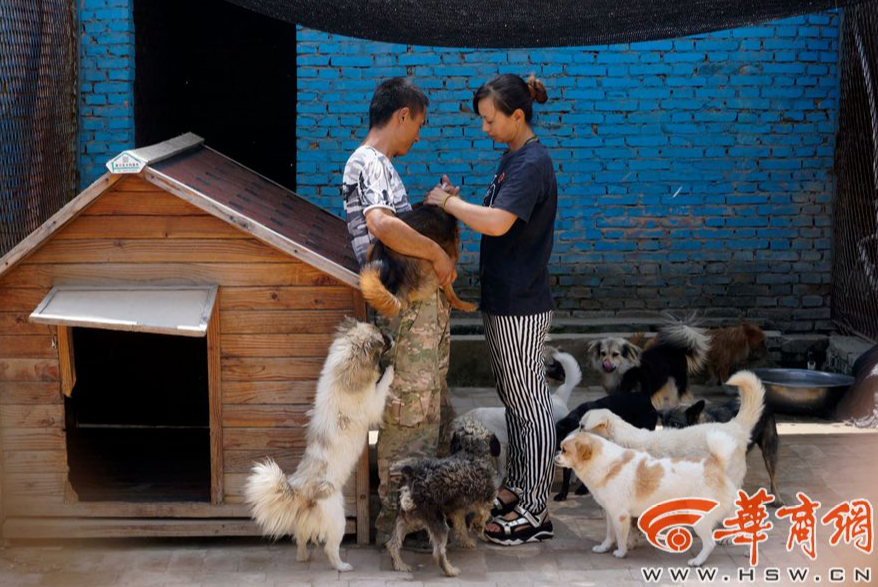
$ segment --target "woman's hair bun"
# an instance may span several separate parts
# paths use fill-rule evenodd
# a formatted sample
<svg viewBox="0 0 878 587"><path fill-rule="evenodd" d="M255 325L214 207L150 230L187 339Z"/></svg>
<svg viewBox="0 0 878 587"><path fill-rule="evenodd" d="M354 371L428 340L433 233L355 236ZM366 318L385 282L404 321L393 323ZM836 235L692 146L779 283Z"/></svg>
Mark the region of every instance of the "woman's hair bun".
<svg viewBox="0 0 878 587"><path fill-rule="evenodd" d="M531 74L526 82L531 95L532 99L538 103L542 104L547 101L548 97L546 89L543 83L535 77L535 74Z"/></svg>

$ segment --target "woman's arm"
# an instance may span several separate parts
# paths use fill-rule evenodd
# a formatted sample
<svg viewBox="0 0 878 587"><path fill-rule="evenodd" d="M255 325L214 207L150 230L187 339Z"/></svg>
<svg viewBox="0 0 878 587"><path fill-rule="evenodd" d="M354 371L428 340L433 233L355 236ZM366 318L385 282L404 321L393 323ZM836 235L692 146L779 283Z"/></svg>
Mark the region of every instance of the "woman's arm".
<svg viewBox="0 0 878 587"><path fill-rule="evenodd" d="M437 186L425 197L425 203L440 206L448 213L454 216L479 233L491 236L501 236L510 230L517 218L515 214L501 209L481 206L468 203L455 194L447 192Z"/></svg>

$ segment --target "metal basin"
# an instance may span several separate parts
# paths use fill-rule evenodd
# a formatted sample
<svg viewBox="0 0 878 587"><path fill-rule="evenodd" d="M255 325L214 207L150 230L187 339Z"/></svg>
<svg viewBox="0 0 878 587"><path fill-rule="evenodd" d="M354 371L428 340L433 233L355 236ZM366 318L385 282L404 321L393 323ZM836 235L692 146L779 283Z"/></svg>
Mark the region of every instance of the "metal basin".
<svg viewBox="0 0 878 587"><path fill-rule="evenodd" d="M841 397L854 382L854 378L847 375L802 369L780 368L768 368L766 369L754 369L753 373L761 379L766 390L766 403L778 413L802 415L830 416Z"/></svg>

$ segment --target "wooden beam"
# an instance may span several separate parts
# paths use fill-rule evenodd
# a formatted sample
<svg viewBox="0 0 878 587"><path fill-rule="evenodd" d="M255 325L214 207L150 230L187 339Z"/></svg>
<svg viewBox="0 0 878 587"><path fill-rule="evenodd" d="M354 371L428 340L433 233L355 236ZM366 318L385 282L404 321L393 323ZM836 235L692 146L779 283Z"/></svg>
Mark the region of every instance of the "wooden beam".
<svg viewBox="0 0 878 587"><path fill-rule="evenodd" d="M252 520L234 519L204 519L194 520L172 519L135 519L31 518L15 517L7 519L3 526L2 532L5 539L85 538L106 537L187 537L210 536L260 536L260 529ZM348 519L345 530L348 535L356 530L354 520Z"/></svg>
<svg viewBox="0 0 878 587"><path fill-rule="evenodd" d="M61 391L65 397L71 397L76 381L76 372L73 343L72 334L72 328L60 324L57 328L57 345L61 383Z"/></svg>
<svg viewBox="0 0 878 587"><path fill-rule="evenodd" d="M224 500L224 488L223 484L224 474L223 433L222 372L221 342L219 312L218 304L215 304L207 328L208 388L209 398L210 457L211 465L211 504L221 504Z"/></svg>

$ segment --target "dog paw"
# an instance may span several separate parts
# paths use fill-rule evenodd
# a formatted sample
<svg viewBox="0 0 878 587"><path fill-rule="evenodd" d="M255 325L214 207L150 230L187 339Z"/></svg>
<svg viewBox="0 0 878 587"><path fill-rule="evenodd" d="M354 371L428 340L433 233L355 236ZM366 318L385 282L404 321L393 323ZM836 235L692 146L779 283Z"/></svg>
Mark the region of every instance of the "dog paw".
<svg viewBox="0 0 878 587"><path fill-rule="evenodd" d="M623 558L627 555L627 550L617 549L613 551L613 556L617 558Z"/></svg>
<svg viewBox="0 0 878 587"><path fill-rule="evenodd" d="M340 572L349 572L353 570L353 566L349 564L344 562L340 562L335 568Z"/></svg>
<svg viewBox="0 0 878 587"><path fill-rule="evenodd" d="M393 567L395 571L400 572L404 572L408 573L412 572L412 568L408 565L400 561L399 563L395 562L393 563Z"/></svg>
<svg viewBox="0 0 878 587"><path fill-rule="evenodd" d="M553 500L557 502L566 501L567 499L567 494L564 494L560 493L555 496L554 496Z"/></svg>
<svg viewBox="0 0 878 587"><path fill-rule="evenodd" d="M460 569L452 565L448 564L443 569L444 574L449 577L457 577L460 573Z"/></svg>
<svg viewBox="0 0 878 587"><path fill-rule="evenodd" d="M475 312L478 308L477 304L466 302L461 302L455 306L458 309L465 312Z"/></svg>
<svg viewBox="0 0 878 587"><path fill-rule="evenodd" d="M703 561L701 561L696 557L697 558L693 558L688 561L687 562L688 566L693 567L699 567L702 565Z"/></svg>
<svg viewBox="0 0 878 587"><path fill-rule="evenodd" d="M593 547L592 551L596 553L605 553L609 551L612 546L612 544L608 545L600 544Z"/></svg>

